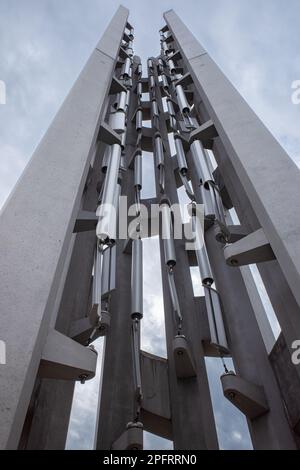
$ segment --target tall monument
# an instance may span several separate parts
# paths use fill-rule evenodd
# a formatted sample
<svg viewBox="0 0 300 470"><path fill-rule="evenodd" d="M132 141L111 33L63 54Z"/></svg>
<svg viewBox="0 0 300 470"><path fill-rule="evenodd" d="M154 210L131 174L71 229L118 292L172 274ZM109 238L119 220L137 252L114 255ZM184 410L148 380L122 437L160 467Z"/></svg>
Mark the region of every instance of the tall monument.
<svg viewBox="0 0 300 470"><path fill-rule="evenodd" d="M141 59L134 54L134 29L128 19L129 11L120 6L37 149L1 213L0 224L0 338L6 344L6 364L0 364L0 449L64 449L66 441L75 382L93 379L98 356L91 343L97 338L104 335L104 354L95 443L97 449L143 449L143 430L174 441L174 449L219 449L205 361L205 357L217 357L225 364L221 381L225 397L246 416L254 449L295 449L300 447L300 367L291 361L295 341L300 340L300 218L297 213L300 197L300 173L296 166L173 10L164 13L165 24L159 33L161 55L148 58L146 71L142 69ZM143 319L143 255L143 241L150 226L152 235L159 235L167 350L167 360L140 349L140 330ZM275 341L249 265L257 265L281 328L280 337ZM153 152L157 198L142 199L144 152ZM188 245L186 224L179 222L182 236L178 236L177 190L182 186L189 199L190 226L193 243ZM194 297L190 266L198 266L204 293L202 297ZM130 208L123 237L124 229L124 195ZM227 370L225 358L232 358L236 371ZM240 223L236 226L229 213L234 207ZM176 155L172 156L169 139L173 139ZM158 209L157 214L150 210L155 204Z"/></svg>

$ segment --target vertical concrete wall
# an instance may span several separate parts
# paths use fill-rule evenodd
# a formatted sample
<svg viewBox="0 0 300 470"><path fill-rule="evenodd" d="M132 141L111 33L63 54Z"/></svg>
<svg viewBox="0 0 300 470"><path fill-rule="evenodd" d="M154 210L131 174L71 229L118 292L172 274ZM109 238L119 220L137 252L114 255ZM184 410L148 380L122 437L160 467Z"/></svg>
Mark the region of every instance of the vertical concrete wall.
<svg viewBox="0 0 300 470"><path fill-rule="evenodd" d="M6 405L0 409L0 448L13 448L17 447L36 376L50 320L54 312L55 303L65 261L89 168L91 158L112 76L128 15L128 9L120 7L87 63L37 149L1 213L0 244L1 269L0 278L0 330L4 332L7 349L7 365L0 370L1 387L0 394L0 401Z"/></svg>

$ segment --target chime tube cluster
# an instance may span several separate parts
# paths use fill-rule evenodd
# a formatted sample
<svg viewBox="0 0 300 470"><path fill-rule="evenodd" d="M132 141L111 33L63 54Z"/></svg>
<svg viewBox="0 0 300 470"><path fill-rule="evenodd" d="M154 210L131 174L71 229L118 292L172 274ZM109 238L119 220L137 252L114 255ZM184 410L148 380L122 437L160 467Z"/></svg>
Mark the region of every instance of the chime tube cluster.
<svg viewBox="0 0 300 470"><path fill-rule="evenodd" d="M132 76L132 61L131 57L127 57L124 62L122 68L120 78L127 87L127 91L123 91L118 94L109 117L109 124L112 129L121 135L121 145L115 144L107 147L103 158L101 170L106 175L101 193L101 201L96 213L99 218L96 230L97 237L102 244L108 243L112 243L116 240L117 220L117 213L120 191L120 186L118 183L119 173L121 162L121 154L125 147L127 126L127 117L130 101L130 88L131 84L126 80ZM130 40L126 46L126 51L133 54L133 32L130 32Z"/></svg>

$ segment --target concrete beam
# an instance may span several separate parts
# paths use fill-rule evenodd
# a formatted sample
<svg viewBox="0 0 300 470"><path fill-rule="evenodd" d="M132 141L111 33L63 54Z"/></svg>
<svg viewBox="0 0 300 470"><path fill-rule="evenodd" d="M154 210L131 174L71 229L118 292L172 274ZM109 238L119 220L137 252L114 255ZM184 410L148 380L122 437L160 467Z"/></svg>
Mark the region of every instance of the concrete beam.
<svg viewBox="0 0 300 470"><path fill-rule="evenodd" d="M269 411L269 409L263 387L259 386L244 379L238 376L234 373L223 374L221 378L224 396L230 401L244 414L251 420L257 419Z"/></svg>
<svg viewBox="0 0 300 470"><path fill-rule="evenodd" d="M74 226L73 233L77 233L82 232L95 230L98 222L98 217L97 217L95 212L85 211L81 210L78 215Z"/></svg>
<svg viewBox="0 0 300 470"><path fill-rule="evenodd" d="M80 344L55 330L50 330L46 342L42 355L38 374L40 378L49 378L63 380L90 380L95 376L97 361L97 352L89 348L85 348Z"/></svg>
<svg viewBox="0 0 300 470"><path fill-rule="evenodd" d="M166 359L141 351L141 365L142 383L143 397L141 418L144 425L145 430L152 433L167 439L172 439L172 430L168 373L168 362Z"/></svg>
<svg viewBox="0 0 300 470"><path fill-rule="evenodd" d="M275 256L273 251L262 229L259 229L236 242L230 245L225 246L224 250L224 254L225 258L227 264L231 266L241 266L253 264L274 260Z"/></svg>

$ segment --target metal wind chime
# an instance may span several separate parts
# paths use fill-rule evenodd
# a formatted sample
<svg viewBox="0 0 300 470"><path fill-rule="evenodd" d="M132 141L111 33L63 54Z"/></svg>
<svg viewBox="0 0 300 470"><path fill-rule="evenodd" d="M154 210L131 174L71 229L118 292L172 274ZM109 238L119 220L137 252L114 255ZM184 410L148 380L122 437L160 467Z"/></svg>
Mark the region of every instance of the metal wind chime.
<svg viewBox="0 0 300 470"><path fill-rule="evenodd" d="M205 244L203 232L197 212L196 202L204 203L206 217L214 220L218 230L218 237L221 242L227 239L227 232L224 211L218 187L214 181L210 159L200 140L195 140L190 147L192 160L196 169L202 200L197 201L189 180L189 168L184 147L185 134L189 134L196 126L193 108L189 103L183 85L179 83L182 76L177 66L173 50L169 48L165 34L161 32L161 56L157 59L149 58L147 62L151 120L153 136L153 151L160 198L161 228L160 235L163 241L164 261L167 271L169 292L173 313L175 332L173 344L176 372L178 379L195 377L194 359L189 349L188 340L182 332L184 319L174 278L177 260L174 239L173 214L170 202L166 193L165 152L164 144L160 128L160 107L157 100L165 99L170 130L173 132L179 176L187 195L191 201L190 210L197 262L204 290L211 340L211 345L222 359L229 354L219 294L213 286L214 280ZM121 144L114 144L107 147L102 163L102 171L105 177L99 195L99 204L96 214L99 220L96 228L97 242L95 253L93 284L93 307L94 329L89 339L89 343L98 335L104 334L109 326L109 297L106 303L106 309L102 308L102 277L104 253L113 250L117 236L117 218L122 179L122 172L126 171L123 159L123 153L125 149L129 107L131 95L135 90L137 97L137 107L132 117L137 135L135 149L132 159L134 175L134 189L135 213L138 222L134 234L129 234L132 240L131 289L131 315L132 323L131 332L134 379L134 411L132 419L127 425L127 429L115 445L124 448L136 449L141 448L143 425L140 418L143 400L140 355L140 323L143 316L143 254L141 213L140 209L142 184L143 95L142 67L140 63L134 65L133 54L134 31L131 29L122 47L126 54L119 78L126 90L119 93L113 103L109 117L109 126L121 136Z"/></svg>

